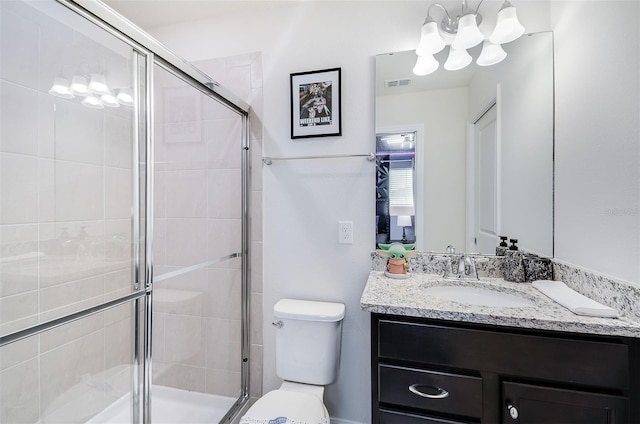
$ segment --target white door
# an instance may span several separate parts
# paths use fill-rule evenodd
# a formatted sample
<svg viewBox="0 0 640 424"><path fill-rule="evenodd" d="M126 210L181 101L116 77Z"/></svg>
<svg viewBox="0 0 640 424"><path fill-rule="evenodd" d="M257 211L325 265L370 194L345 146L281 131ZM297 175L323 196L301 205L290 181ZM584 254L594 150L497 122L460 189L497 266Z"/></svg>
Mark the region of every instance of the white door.
<svg viewBox="0 0 640 424"><path fill-rule="evenodd" d="M497 202L497 118L496 108L495 104L474 124L474 139L475 143L474 150L475 154L474 161L475 176L474 181L474 239L475 247L473 251L486 254L494 254L498 239L497 214L498 209Z"/></svg>

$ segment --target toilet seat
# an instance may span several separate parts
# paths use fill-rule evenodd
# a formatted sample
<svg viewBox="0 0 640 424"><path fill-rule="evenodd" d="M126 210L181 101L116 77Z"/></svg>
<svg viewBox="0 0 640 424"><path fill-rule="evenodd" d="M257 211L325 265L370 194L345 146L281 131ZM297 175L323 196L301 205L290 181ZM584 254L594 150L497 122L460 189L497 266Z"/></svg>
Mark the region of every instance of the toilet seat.
<svg viewBox="0 0 640 424"><path fill-rule="evenodd" d="M322 401L316 396L312 394L277 389L269 392L258 400L247 412L240 421L240 424L267 424L271 423L278 424L329 424L329 415Z"/></svg>

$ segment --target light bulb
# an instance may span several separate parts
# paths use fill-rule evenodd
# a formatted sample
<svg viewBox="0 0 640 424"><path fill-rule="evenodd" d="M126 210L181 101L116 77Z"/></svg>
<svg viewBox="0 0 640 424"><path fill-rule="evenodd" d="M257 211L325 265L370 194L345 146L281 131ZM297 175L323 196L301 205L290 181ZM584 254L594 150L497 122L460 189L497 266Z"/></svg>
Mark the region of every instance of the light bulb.
<svg viewBox="0 0 640 424"><path fill-rule="evenodd" d="M476 62L480 66L488 66L496 64L500 62L506 58L507 54L499 44L495 44L489 41L490 40L485 40L482 49L481 53Z"/></svg>
<svg viewBox="0 0 640 424"><path fill-rule="evenodd" d="M515 7L508 2L510 1L505 1L502 7L498 13L496 26L489 39L493 44L504 44L513 41L521 36L525 32L525 28L520 23L517 17Z"/></svg>
<svg viewBox="0 0 640 424"><path fill-rule="evenodd" d="M466 14L459 19L458 30L456 35L451 45L455 50L465 50L475 46L482 42L484 37L478 28L475 14Z"/></svg>
<svg viewBox="0 0 640 424"><path fill-rule="evenodd" d="M415 75L422 76L430 74L434 72L438 69L439 65L438 61L434 57L433 55L428 55L424 56L418 56L416 63L413 69L413 72Z"/></svg>
<svg viewBox="0 0 640 424"><path fill-rule="evenodd" d="M472 62L472 58L466 50L458 50L454 48L450 48L450 51L447 59L444 65L445 70L453 71L461 69L467 66Z"/></svg>
<svg viewBox="0 0 640 424"><path fill-rule="evenodd" d="M441 51L445 47L445 43L440 34L436 22L431 18L427 18L421 29L421 36L419 44L416 50L416 54L420 56L432 55Z"/></svg>

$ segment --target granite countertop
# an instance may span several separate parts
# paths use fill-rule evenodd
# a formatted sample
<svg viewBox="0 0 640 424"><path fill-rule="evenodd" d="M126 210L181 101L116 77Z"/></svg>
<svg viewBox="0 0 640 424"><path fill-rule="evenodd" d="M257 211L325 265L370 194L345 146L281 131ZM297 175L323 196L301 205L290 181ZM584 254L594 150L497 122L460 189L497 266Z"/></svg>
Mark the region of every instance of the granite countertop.
<svg viewBox="0 0 640 424"><path fill-rule="evenodd" d="M363 310L377 313L503 326L589 334L612 335L640 338L640 322L625 316L617 318L602 318L577 315L552 300L528 283L513 283L497 278L482 278L478 281L468 280L460 281L445 279L441 275L414 273L407 279L394 279L386 277L382 271L371 271L360 301ZM508 294L516 294L533 302L534 306L526 307L494 307L471 305L441 299L430 295L425 291L428 287L443 286L461 286L490 288Z"/></svg>

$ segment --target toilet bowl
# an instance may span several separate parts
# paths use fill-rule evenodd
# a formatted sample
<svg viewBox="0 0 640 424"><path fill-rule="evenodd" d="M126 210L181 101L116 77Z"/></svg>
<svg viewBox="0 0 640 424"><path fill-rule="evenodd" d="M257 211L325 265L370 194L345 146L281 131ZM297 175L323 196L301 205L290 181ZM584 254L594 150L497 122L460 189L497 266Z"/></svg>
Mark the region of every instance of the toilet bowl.
<svg viewBox="0 0 640 424"><path fill-rule="evenodd" d="M323 386L310 386L319 389L319 395L304 384L294 383L285 381L279 389L270 391L259 399L247 412L239 424L288 424L292 423L301 424L329 424L329 414L322 400Z"/></svg>
<svg viewBox="0 0 640 424"><path fill-rule="evenodd" d="M257 400L240 420L240 424L329 424L329 414L323 402L324 386L335 381L339 368L342 322L346 307L339 303L321 302L291 299L281 299L274 307L274 325L276 329L276 374L284 380L279 389L270 391Z"/></svg>

